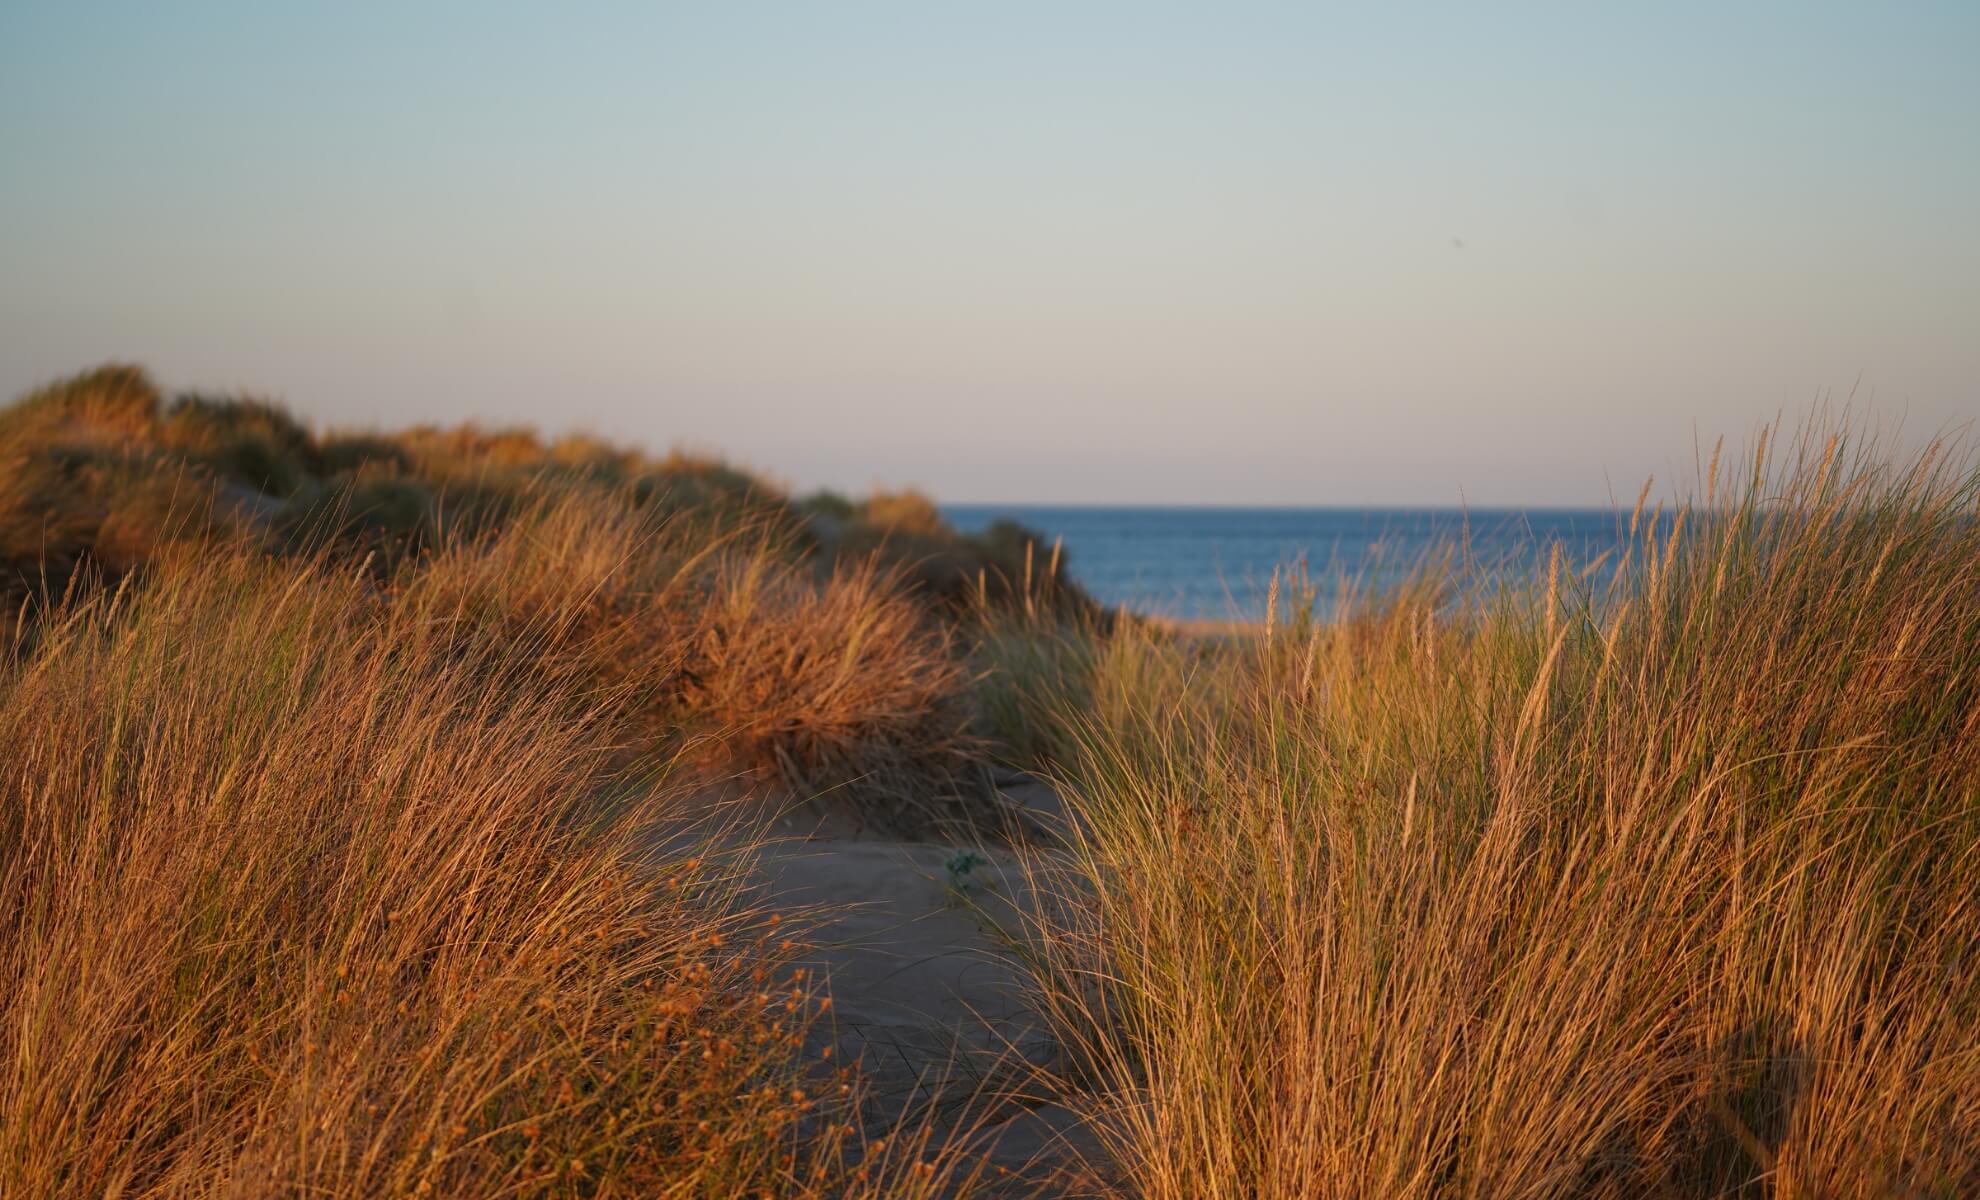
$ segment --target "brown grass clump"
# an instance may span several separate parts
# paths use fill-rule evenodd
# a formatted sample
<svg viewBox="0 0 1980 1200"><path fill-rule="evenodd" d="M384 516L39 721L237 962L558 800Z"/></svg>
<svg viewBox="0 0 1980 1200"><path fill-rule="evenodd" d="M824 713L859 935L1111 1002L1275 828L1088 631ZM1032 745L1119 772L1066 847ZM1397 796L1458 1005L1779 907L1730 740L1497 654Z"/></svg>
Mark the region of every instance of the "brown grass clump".
<svg viewBox="0 0 1980 1200"><path fill-rule="evenodd" d="M64 440L103 443L131 443L149 438L157 429L162 399L158 388L141 368L128 364L111 363L49 385L21 397L0 418L0 435L12 441L33 433Z"/></svg>
<svg viewBox="0 0 1980 1200"><path fill-rule="evenodd" d="M655 861L640 832L666 788L631 793L613 772L615 698L590 689L581 668L387 602L359 575L229 554L160 569L146 584L61 615L28 658L0 674L0 1074L0 1191L8 1195L744 1195L924 1194L954 1174L860 1147L837 1087L798 1061L798 1036L816 1008L814 988L784 967L793 944L737 895L735 853L710 844Z"/></svg>
<svg viewBox="0 0 1980 1200"><path fill-rule="evenodd" d="M142 370L112 364L39 390L0 410L0 611L11 623L31 601L45 606L76 587L96 581L113 581L151 562L235 536L236 522L222 503L212 472L160 446L164 425L159 392Z"/></svg>
<svg viewBox="0 0 1980 1200"><path fill-rule="evenodd" d="M771 526L760 525L710 533L687 516L600 502L587 494L552 491L491 539L456 543L410 577L408 596L428 612L490 631L531 630L536 652L582 665L594 686L621 696L651 748L691 746L698 761L717 775L738 772L803 794L846 789L876 818L916 826L932 818L973 763L974 743L964 734L964 693L969 681L948 633L873 563L845 566L822 578L797 562Z"/></svg>
<svg viewBox="0 0 1980 1200"><path fill-rule="evenodd" d="M950 777L970 766L976 749L965 729L964 693L969 681L946 632L904 594L890 574L872 562L836 571L821 583L778 569L767 558L728 558L718 564L688 667L688 710L721 736L723 745L744 765L790 786L818 789L854 784L889 796L902 806L924 807L954 786Z"/></svg>
<svg viewBox="0 0 1980 1200"><path fill-rule="evenodd" d="M116 580L132 570L229 536L232 526L210 482L193 473L173 473L142 457L111 451L77 450L61 453L36 453L0 443L0 611L11 622L25 604L48 605L81 584L100 579Z"/></svg>
<svg viewBox="0 0 1980 1200"><path fill-rule="evenodd" d="M1133 637L1100 660L1066 773L1081 884L1038 945L1041 988L1080 1054L1088 1110L1138 1195L1154 1197L1949 1196L1980 1192L1980 529L1980 471L1944 446L1907 465L1816 439L1778 465L1763 452L1735 488L1714 469L1696 506L1630 517L1633 552L1596 579L1543 570L1532 589L1453 609L1428 587L1333 623L1297 623L1213 647Z"/></svg>
<svg viewBox="0 0 1980 1200"><path fill-rule="evenodd" d="M858 512L875 528L894 533L925 535L940 535L947 531L947 524L933 500L920 491L910 489L898 491L876 490L858 507Z"/></svg>

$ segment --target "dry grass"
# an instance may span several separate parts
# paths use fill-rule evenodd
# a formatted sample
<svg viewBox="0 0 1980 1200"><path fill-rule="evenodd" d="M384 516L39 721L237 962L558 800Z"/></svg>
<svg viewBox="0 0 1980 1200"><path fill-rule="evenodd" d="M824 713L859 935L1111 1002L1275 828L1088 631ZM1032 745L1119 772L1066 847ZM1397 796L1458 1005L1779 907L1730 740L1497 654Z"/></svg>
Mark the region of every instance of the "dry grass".
<svg viewBox="0 0 1980 1200"><path fill-rule="evenodd" d="M967 734L964 695L969 679L945 632L900 590L893 575L871 563L836 571L821 584L767 568L765 558L731 558L721 563L691 663L688 702L692 713L718 734L736 760L792 787L826 788L855 784L890 795L903 805L925 804L955 786L954 779L975 761L975 745Z"/></svg>
<svg viewBox="0 0 1980 1200"><path fill-rule="evenodd" d="M1980 1189L1980 474L1946 446L1894 467L1874 447L1813 440L1722 488L1716 465L1696 508L1635 517L1631 559L1583 582L1542 571L1532 588L1452 610L1416 593L1331 623L1297 623L1216 647L1151 637L1111 648L1065 764L1083 889L1038 945L1040 985L1082 1058L1089 1115L1110 1138L1132 1194L1151 1197L1960 1196Z"/></svg>
<svg viewBox="0 0 1980 1200"><path fill-rule="evenodd" d="M0 685L0 1191L10 1196L215 1194L436 1195L917 1195L949 1182L958 1165L915 1129L877 1153L850 1124L854 1098L799 1058L799 1035L818 1010L815 988L785 967L795 945L735 890L747 844L712 842L657 858L641 839L670 786L664 772L632 780L614 770L624 705L577 660L540 652L544 641L526 627L501 636L386 597L356 573L235 553L159 570L142 586L62 614Z"/></svg>
<svg viewBox="0 0 1980 1200"><path fill-rule="evenodd" d="M965 733L967 674L956 627L974 616L922 582L934 569L950 592L983 574L984 555L1010 549L956 536L925 498L907 494L918 519L913 547L892 543L886 529L854 520L827 542L777 489L714 458L677 451L657 458L574 435L548 445L530 430L416 429L395 435L314 436L278 406L252 398L187 395L169 399L137 368L113 365L53 384L0 411L0 613L13 640L64 595L116 582L176 557L200 557L242 543L303 561L331 558L357 565L437 618L468 623L493 638L527 636L536 656L584 662L592 686L635 698L644 751L671 752L692 742L708 774L743 776L799 795L830 791L884 824L922 831L974 804L976 746Z"/></svg>
<svg viewBox="0 0 1980 1200"><path fill-rule="evenodd" d="M654 832L712 774L773 791L839 789L903 827L940 825L983 755L971 719L1013 758L1060 774L1073 819L1067 885L1028 950L1072 1064L1066 1078L1132 1194L1150 1197L1958 1196L1980 1192L1980 471L1953 447L1894 465L1877 445L1807 439L1724 480L1715 464L1691 508L1631 515L1627 558L1577 579L1542 563L1528 584L1469 599L1459 555L1431 564L1406 588L1324 619L1295 584L1257 637L1203 639L1100 619L1024 530L958 539L926 502L808 511L717 460L470 430L316 438L266 404L161 396L138 371L107 367L0 412L0 599L29 598L0 671L0 1195L927 1196L967 1187L974 1164L936 1127L860 1130L856 1075L829 1076L799 1050L822 997L791 969L797 938L739 887L754 843L737 829Z"/></svg>
<svg viewBox="0 0 1980 1200"><path fill-rule="evenodd" d="M700 459L649 460L572 440L546 448L526 433L313 439L277 408L249 401L162 397L139 371L113 367L57 385L0 414L0 553L19 612L0 679L0 1195L924 1196L965 1185L972 1171L934 1126L860 1129L858 1075L804 1060L801 1040L822 996L790 967L803 936L740 890L753 844L747 830L709 826L690 839L656 832L708 773L763 767L792 785L917 770L921 781L962 766L953 713L965 677L940 625L875 566L820 570L745 477ZM656 471L704 489L686 497Z"/></svg>
<svg viewBox="0 0 1980 1200"><path fill-rule="evenodd" d="M603 501L587 493L552 491L536 499L492 538L458 542L407 576L408 601L444 619L489 631L533 630L537 653L581 665L592 685L625 697L634 730L651 750L688 750L707 775L734 775L803 795L832 791L850 797L873 819L919 830L952 813L940 801L964 797L978 748L964 730L968 675L946 629L902 590L893 575L870 561L842 566L822 575L795 562L775 526L760 522L711 531L688 516Z"/></svg>
<svg viewBox="0 0 1980 1200"><path fill-rule="evenodd" d="M0 415L0 551L12 613L0 688L0 1195L916 1196L965 1192L978 1166L956 1150L968 1128L861 1129L859 1074L805 1059L803 1034L823 1005L817 986L791 969L803 936L741 887L754 844L747 828L711 825L682 837L679 812L706 812L705 779L738 773L788 789L837 788L878 815L922 823L975 762L961 713L968 676L949 625L878 562L816 553L772 497L721 463L678 455L656 461L584 441L472 432L315 439L275 406L232 398L165 398L136 370L112 367L51 387Z"/></svg>

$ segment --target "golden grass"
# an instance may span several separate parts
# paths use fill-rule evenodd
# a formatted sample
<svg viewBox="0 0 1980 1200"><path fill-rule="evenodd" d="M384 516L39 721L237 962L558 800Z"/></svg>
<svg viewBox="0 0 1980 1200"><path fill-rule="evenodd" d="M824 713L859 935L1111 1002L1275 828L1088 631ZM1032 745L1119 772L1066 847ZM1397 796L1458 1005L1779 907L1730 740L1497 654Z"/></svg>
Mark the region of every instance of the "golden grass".
<svg viewBox="0 0 1980 1200"><path fill-rule="evenodd" d="M823 997L791 968L801 937L740 886L755 842L734 827L679 836L677 816L711 775L782 793L836 789L910 830L951 822L988 749L1060 777L1071 817L1063 887L1025 947L1071 1063L1057 1082L1105 1139L1124 1194L1179 1197L1958 1196L1980 1192L1980 471L1957 446L1896 462L1877 444L1808 438L1737 473L1708 469L1695 505L1630 514L1627 557L1578 578L1539 563L1526 584L1475 596L1456 554L1328 619L1296 581L1252 636L1209 638L1100 619L1024 530L959 540L924 500L811 516L720 461L471 429L318 439L270 405L160 395L138 371L113 366L0 409L0 599L23 602L0 662L0 1195L920 1196L967 1190L979 1167L944 1128L860 1129L857 1073L829 1074L800 1049Z"/></svg>
<svg viewBox="0 0 1980 1200"><path fill-rule="evenodd" d="M966 1127L862 1128L858 1070L805 1060L803 1034L823 1005L816 983L792 971L804 935L742 888L755 836L741 825L680 836L680 812L707 812L706 779L736 773L789 789L841 788L881 815L923 823L975 762L960 700L969 680L949 627L880 563L819 558L739 472L676 455L653 468L704 491L649 488L648 461L572 440L546 449L524 434L316 440L265 404L188 398L168 406L140 372L117 368L78 377L0 414L0 550L16 602L0 684L0 1194L911 1196L957 1193L981 1168L957 1152ZM245 474L277 467L297 494L279 502ZM351 475L335 488L314 474L338 460Z"/></svg>
<svg viewBox="0 0 1980 1200"><path fill-rule="evenodd" d="M831 791L896 827L922 829L972 803L975 746L965 729L968 674L954 642L963 613L922 584L919 573L938 568L955 581L982 575L991 550L950 532L924 497L914 547L896 547L880 528L856 523L828 547L778 490L716 459L678 452L655 458L575 435L547 445L531 430L416 429L395 435L314 437L278 406L249 398L184 395L168 401L139 369L111 365L49 386L0 411L0 612L13 636L72 589L111 584L173 558L248 544L288 557L362 563L377 582L444 617L508 639L527 627L534 654L587 663L593 685L636 697L647 750L696 745L710 774L742 774L799 795Z"/></svg>
<svg viewBox="0 0 1980 1200"><path fill-rule="evenodd" d="M1695 508L1634 516L1631 558L1586 581L1543 570L1531 587L1452 610L1427 587L1335 622L1277 622L1270 634L1214 645L1148 635L1108 649L1062 769L1075 819L1078 886L1036 943L1039 985L1081 1060L1089 1116L1109 1138L1132 1194L1151 1197L1958 1196L1980 1189L1980 485L1972 460L1942 445L1910 465L1816 440L1722 488L1716 465Z"/></svg>
<svg viewBox="0 0 1980 1200"><path fill-rule="evenodd" d="M791 973L789 932L735 890L749 843L712 841L659 855L642 840L671 787L664 769L632 778L615 769L621 704L579 661L543 654L527 628L499 636L382 595L358 574L237 553L159 570L142 586L62 614L0 685L0 1192L11 1196L208 1194L439 1195L917 1195L953 1180L931 1131L905 1130L892 1153L871 1150L852 1122L855 1080L805 1066L798 1039L820 1003L814 984Z"/></svg>
<svg viewBox="0 0 1980 1200"><path fill-rule="evenodd" d="M493 630L532 629L541 653L582 665L593 685L625 696L636 728L655 748L688 749L709 774L738 775L794 793L847 792L873 817L919 829L944 816L943 797L960 798L976 756L963 700L970 679L946 629L902 590L892 573L867 560L820 574L796 564L774 527L757 523L710 531L687 515L642 510L580 492L550 492L533 501L494 537L455 544L407 576L407 600L449 620Z"/></svg>
<svg viewBox="0 0 1980 1200"><path fill-rule="evenodd" d="M968 677L947 633L900 591L892 574L870 563L835 571L820 583L765 569L765 559L728 559L722 563L690 666L689 706L738 761L790 786L822 788L853 784L882 789L905 805L932 803L975 759L963 702Z"/></svg>

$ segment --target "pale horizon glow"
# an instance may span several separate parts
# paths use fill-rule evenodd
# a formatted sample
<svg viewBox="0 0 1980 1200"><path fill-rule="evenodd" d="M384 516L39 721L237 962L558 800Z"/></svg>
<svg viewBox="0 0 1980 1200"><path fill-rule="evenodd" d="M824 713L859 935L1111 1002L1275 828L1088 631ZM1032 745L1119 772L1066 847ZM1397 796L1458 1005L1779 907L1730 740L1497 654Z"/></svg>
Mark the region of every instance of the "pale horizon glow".
<svg viewBox="0 0 1980 1200"><path fill-rule="evenodd" d="M521 17L476 6L10 5L0 12L0 387L5 396L111 358L145 364L166 388L242 389L274 396L326 427L478 420L715 451L802 488L918 484L947 502L1578 505L1632 502L1645 477L1689 478L1696 448L1830 398L1921 440L1980 415L1980 5L1948 4L1588 7L1229 5L572 5Z"/></svg>

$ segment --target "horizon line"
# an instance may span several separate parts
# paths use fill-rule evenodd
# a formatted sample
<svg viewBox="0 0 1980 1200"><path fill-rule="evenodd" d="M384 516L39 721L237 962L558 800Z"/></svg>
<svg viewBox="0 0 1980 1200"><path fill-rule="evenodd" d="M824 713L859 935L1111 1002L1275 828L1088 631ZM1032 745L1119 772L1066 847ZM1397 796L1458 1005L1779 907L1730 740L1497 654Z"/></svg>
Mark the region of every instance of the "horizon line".
<svg viewBox="0 0 1980 1200"><path fill-rule="evenodd" d="M1197 502L1157 501L1108 501L958 500L936 499L937 506L944 508L1033 508L1108 510L1219 509L1235 511L1330 511L1353 512L1378 511L1469 512L1582 512L1611 511L1624 507L1619 501L1575 504L1565 503L1441 503L1410 502L1394 503L1201 501Z"/></svg>

